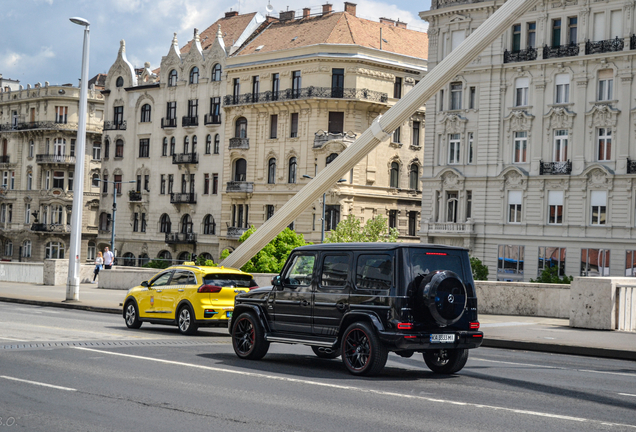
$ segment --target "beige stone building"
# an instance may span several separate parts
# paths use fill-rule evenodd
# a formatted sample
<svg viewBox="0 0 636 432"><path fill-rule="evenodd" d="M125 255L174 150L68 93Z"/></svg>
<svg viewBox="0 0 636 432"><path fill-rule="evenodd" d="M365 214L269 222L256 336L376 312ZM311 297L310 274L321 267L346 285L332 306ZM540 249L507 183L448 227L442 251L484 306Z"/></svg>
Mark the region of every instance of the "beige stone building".
<svg viewBox="0 0 636 432"><path fill-rule="evenodd" d="M424 158L421 237L423 241L467 246L489 266L491 279L528 281L549 266L556 266L560 275L634 276L636 225L636 198L634 191L636 164L634 96L636 92L633 72L636 50L633 2L614 0L600 2L576 1L542 1L478 56L459 76L451 77L449 84L427 103L427 122ZM433 0L431 10L420 13L430 24L429 67L433 68L499 6L502 1Z"/></svg>
<svg viewBox="0 0 636 432"><path fill-rule="evenodd" d="M75 179L73 175L77 163L84 163L85 170L82 226L81 259L91 260L95 257L97 230L97 210L99 206L98 189L91 187L90 176L99 174L104 99L100 92L91 87L88 93L87 131L85 160L77 161L75 156L78 121L79 88L68 85L54 86L40 84L15 87L7 86L0 90L0 210L0 257L5 260L41 261L45 258L66 258L70 240L70 226L74 184L83 179Z"/></svg>
<svg viewBox="0 0 636 432"><path fill-rule="evenodd" d="M236 246L241 235L251 224L258 228L309 181L305 176L313 177L369 127L375 118L385 112L426 73L428 40L425 33L409 30L406 24L387 19L376 22L356 17L356 4L344 2L344 12L334 12L328 3L317 13L306 7L300 17L293 11L283 12L262 30L258 31L227 60L226 73L227 95L224 99L225 128L223 186L220 233L222 248ZM423 107L394 133L391 140L381 144L361 161L343 180L327 192L325 226L327 232L349 213L365 221L382 214L399 230L402 241L418 241L421 199L419 180L421 172L424 125ZM309 241L320 242L321 236L322 200L318 200L291 225Z"/></svg>

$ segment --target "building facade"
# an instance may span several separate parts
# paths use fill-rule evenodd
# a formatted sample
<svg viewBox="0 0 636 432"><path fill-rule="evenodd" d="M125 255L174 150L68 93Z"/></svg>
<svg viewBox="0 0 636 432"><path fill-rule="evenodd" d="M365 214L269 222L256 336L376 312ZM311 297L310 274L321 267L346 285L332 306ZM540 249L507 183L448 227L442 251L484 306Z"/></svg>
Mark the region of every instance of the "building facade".
<svg viewBox="0 0 636 432"><path fill-rule="evenodd" d="M104 100L102 94L91 87L88 92L88 103L85 159L79 162L75 157L79 109L79 88L70 86L51 86L47 83L18 89L4 88L0 91L0 170L2 177L0 184L0 256L5 260L40 261L46 258L67 258L71 232L70 228L74 185L79 181L84 181L84 189L82 221L81 259L90 261L95 258L97 230L98 188L91 187L90 176L99 173ZM74 179L76 163L84 163L85 179Z"/></svg>
<svg viewBox="0 0 636 432"><path fill-rule="evenodd" d="M259 227L368 128L374 119L385 112L416 84L426 72L427 37L425 33L408 30L406 24L387 19L376 22L356 17L356 4L344 2L344 12L334 12L330 4L323 5L322 10L314 13L307 7L298 18L294 11L286 11L255 35L228 59L224 105L225 127L221 238L223 248L235 248L241 235L251 226ZM332 230L345 215L351 214L365 222L378 215L386 217L390 226L397 228L403 241L418 241L421 198L419 179L421 174L424 121L424 107L412 118L362 160L342 181L334 185L325 195L325 231ZM292 223L291 227L311 242L321 242L323 199L317 201Z"/></svg>
<svg viewBox="0 0 636 432"><path fill-rule="evenodd" d="M549 267L556 267L559 275L586 276L633 276L636 229L636 197L634 193L636 158L633 64L636 57L633 2L611 0L603 2L575 1L542 1L485 50L427 104L427 122L424 158L421 241L466 246L489 267L491 280L530 280ZM429 67L433 68L501 5L502 1L475 1L433 0L431 9L419 15L430 23Z"/></svg>

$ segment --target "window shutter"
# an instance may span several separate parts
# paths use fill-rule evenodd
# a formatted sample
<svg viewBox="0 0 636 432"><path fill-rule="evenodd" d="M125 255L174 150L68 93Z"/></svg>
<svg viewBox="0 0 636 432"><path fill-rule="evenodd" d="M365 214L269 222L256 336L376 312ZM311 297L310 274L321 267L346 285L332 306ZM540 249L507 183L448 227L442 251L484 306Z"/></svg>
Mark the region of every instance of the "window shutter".
<svg viewBox="0 0 636 432"><path fill-rule="evenodd" d="M605 191L592 191L591 194L591 205L594 206L606 206L607 192Z"/></svg>
<svg viewBox="0 0 636 432"><path fill-rule="evenodd" d="M522 203L522 191L509 191L509 205L521 205Z"/></svg>
<svg viewBox="0 0 636 432"><path fill-rule="evenodd" d="M563 205L564 197L564 192L562 191L548 191L548 204L551 205Z"/></svg>

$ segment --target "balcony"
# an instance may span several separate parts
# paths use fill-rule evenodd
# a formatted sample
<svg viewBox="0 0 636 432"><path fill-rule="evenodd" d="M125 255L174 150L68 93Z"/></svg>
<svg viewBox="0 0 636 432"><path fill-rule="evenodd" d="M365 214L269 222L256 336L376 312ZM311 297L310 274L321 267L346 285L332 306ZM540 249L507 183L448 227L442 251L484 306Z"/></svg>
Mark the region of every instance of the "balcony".
<svg viewBox="0 0 636 432"><path fill-rule="evenodd" d="M540 175L567 175L571 174L572 170L572 164L571 160L559 162L545 162L541 160L540 163Z"/></svg>
<svg viewBox="0 0 636 432"><path fill-rule="evenodd" d="M197 200L196 194L194 193L171 193L170 196L170 200L171 204L196 204Z"/></svg>
<svg viewBox="0 0 636 432"><path fill-rule="evenodd" d="M269 91L255 94L251 93L240 95L229 95L224 97L224 105L227 106L270 102L275 101L282 101L299 99L320 98L329 98L348 99L365 100L373 102L387 103L388 99L387 93L378 92L366 89L321 87L316 87L312 86L299 89L288 89L275 92Z"/></svg>
<svg viewBox="0 0 636 432"><path fill-rule="evenodd" d="M350 144L354 142L357 136L356 134L350 131L342 133L334 133L326 132L321 130L315 133L314 143L313 148L320 148L328 142L335 140L341 141L346 144Z"/></svg>
<svg viewBox="0 0 636 432"><path fill-rule="evenodd" d="M132 190L128 192L129 202L141 202L142 200L142 192L140 191L136 191Z"/></svg>
<svg viewBox="0 0 636 432"><path fill-rule="evenodd" d="M198 159L198 153L181 153L179 154L173 154L172 159L172 163L175 164L198 164L199 160Z"/></svg>
<svg viewBox="0 0 636 432"><path fill-rule="evenodd" d="M422 231L426 231L427 230L429 234L473 234L473 223L471 222L462 223L450 222L439 222L437 223L429 223L424 225Z"/></svg>
<svg viewBox="0 0 636 432"><path fill-rule="evenodd" d="M504 50L504 63L520 62L525 61L529 61L536 60L537 56L537 52L536 48L532 47L528 47L527 49L518 51L512 51Z"/></svg>
<svg viewBox="0 0 636 432"><path fill-rule="evenodd" d="M624 39L616 37L615 39L604 40L600 41L592 42L588 40L585 45L585 54L593 54L611 52L622 51L624 47Z"/></svg>
<svg viewBox="0 0 636 432"><path fill-rule="evenodd" d="M45 224L37 223L31 225L31 231L51 233L70 233L71 229L70 225L54 224Z"/></svg>
<svg viewBox="0 0 636 432"><path fill-rule="evenodd" d="M36 162L42 164L76 164L76 156L63 155L43 154L36 154Z"/></svg>
<svg viewBox="0 0 636 432"><path fill-rule="evenodd" d="M211 125L209 124L216 125L220 125L221 123L221 114L216 115L210 114L205 114L204 119L204 124L207 125Z"/></svg>
<svg viewBox="0 0 636 432"><path fill-rule="evenodd" d="M8 168L10 163L10 156L8 155L2 155L4 156L0 156L0 168Z"/></svg>
<svg viewBox="0 0 636 432"><path fill-rule="evenodd" d="M241 138L235 137L229 139L229 149L245 149L245 150L249 149L249 138Z"/></svg>
<svg viewBox="0 0 636 432"><path fill-rule="evenodd" d="M196 244L196 233L165 233L165 243L170 244Z"/></svg>
<svg viewBox="0 0 636 432"><path fill-rule="evenodd" d="M188 117L190 116L186 116L182 117L182 127L193 127L198 126L198 116Z"/></svg>
<svg viewBox="0 0 636 432"><path fill-rule="evenodd" d="M127 126L127 124L126 120L122 120L123 121L106 121L105 120L103 129L106 130L126 130Z"/></svg>
<svg viewBox="0 0 636 432"><path fill-rule="evenodd" d="M627 158L627 174L636 174L636 161L631 159Z"/></svg>
<svg viewBox="0 0 636 432"><path fill-rule="evenodd" d="M238 181L231 181L227 182L226 193L241 193L246 194L253 193L253 188L254 182Z"/></svg>
<svg viewBox="0 0 636 432"><path fill-rule="evenodd" d="M173 128L177 127L177 119L175 118L162 118L161 123L161 128Z"/></svg>
<svg viewBox="0 0 636 432"><path fill-rule="evenodd" d="M569 44L567 45L562 45L554 47L550 47L545 45L543 49L543 57L544 59L565 57L576 56L579 54L579 46L576 44Z"/></svg>
<svg viewBox="0 0 636 432"><path fill-rule="evenodd" d="M247 228L233 227L228 227L226 237L229 239L240 239L240 238L247 230Z"/></svg>

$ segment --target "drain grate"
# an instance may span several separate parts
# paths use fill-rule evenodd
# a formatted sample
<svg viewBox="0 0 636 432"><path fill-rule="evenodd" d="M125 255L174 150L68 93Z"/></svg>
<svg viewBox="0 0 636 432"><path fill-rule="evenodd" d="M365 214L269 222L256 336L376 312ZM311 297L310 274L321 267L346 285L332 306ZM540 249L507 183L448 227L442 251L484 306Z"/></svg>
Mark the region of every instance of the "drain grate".
<svg viewBox="0 0 636 432"><path fill-rule="evenodd" d="M74 347L115 347L138 346L197 346L213 344L217 344L221 341L198 341L176 340L149 340L145 341L91 341L87 342L81 341L55 342L35 342L12 344L0 345L0 350L38 349L42 349Z"/></svg>

